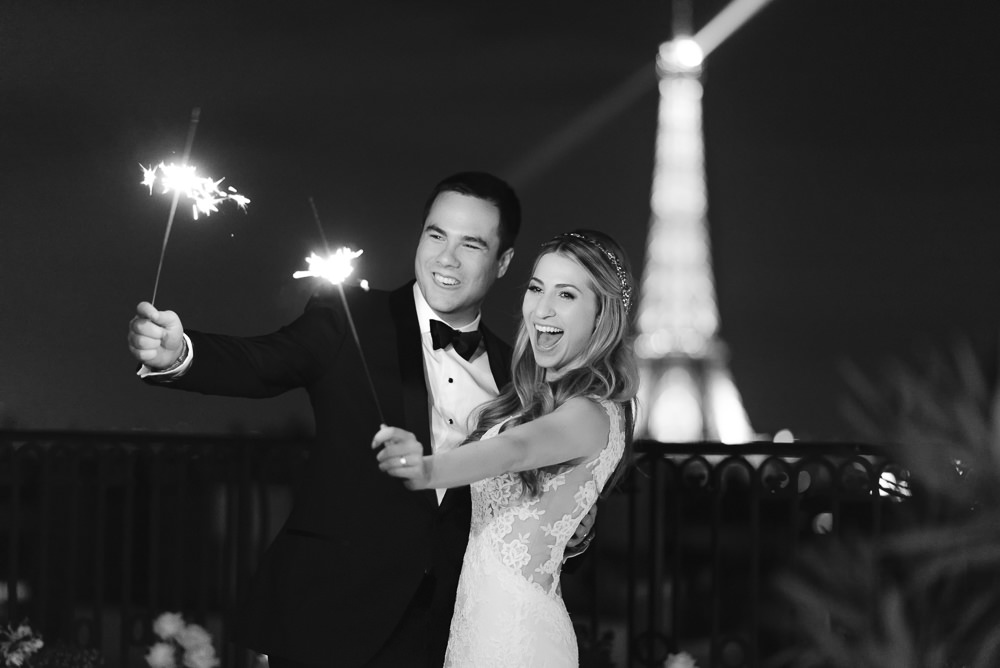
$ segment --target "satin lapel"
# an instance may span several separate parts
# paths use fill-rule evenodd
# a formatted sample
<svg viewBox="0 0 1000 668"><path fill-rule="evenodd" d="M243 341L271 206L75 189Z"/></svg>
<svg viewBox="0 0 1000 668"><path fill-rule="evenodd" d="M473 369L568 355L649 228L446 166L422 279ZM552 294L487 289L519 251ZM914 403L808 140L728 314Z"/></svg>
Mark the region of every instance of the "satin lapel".
<svg viewBox="0 0 1000 668"><path fill-rule="evenodd" d="M404 424L396 425L413 432L423 446L424 453L428 455L432 453L429 413L429 400L425 375L421 338L412 291L413 281L390 294L390 309L395 326L403 398ZM419 493L437 506L436 495L432 490Z"/></svg>
<svg viewBox="0 0 1000 668"><path fill-rule="evenodd" d="M479 327L483 333L483 338L490 365L491 371L497 384L498 390L502 391L504 387L510 380L511 350L505 343L484 326Z"/></svg>

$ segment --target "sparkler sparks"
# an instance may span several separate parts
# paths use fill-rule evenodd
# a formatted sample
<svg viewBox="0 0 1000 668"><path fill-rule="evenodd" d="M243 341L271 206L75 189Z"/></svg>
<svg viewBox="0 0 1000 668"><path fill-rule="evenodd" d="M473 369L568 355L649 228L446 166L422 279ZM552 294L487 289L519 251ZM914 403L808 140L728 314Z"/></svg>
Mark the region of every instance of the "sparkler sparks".
<svg viewBox="0 0 1000 668"><path fill-rule="evenodd" d="M225 178L216 180L206 176L197 176L196 167L191 165L159 162L159 165L147 167L139 164L143 171L142 185L148 187L151 195L158 182L163 194L172 193L192 200L192 215L197 220L200 214L207 216L218 210L218 205L226 200L231 200L244 211L251 200L238 192L235 188L230 186L223 191L220 187Z"/></svg>
<svg viewBox="0 0 1000 668"><path fill-rule="evenodd" d="M341 285L354 270L352 263L353 260L363 254L363 250L354 251L346 247L341 247L336 252L329 254L325 259L314 252L306 259L309 269L293 273L293 278L315 277L323 279L335 285Z"/></svg>

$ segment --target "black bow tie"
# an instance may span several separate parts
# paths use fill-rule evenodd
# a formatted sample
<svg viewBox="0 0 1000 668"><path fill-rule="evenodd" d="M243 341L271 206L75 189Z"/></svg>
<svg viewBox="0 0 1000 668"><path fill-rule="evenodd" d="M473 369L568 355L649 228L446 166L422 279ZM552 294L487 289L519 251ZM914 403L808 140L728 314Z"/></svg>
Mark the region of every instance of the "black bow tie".
<svg viewBox="0 0 1000 668"><path fill-rule="evenodd" d="M478 330L465 332L458 331L438 320L430 319L430 328L433 344L433 349L444 349L450 344L460 356L469 361L478 348L482 337Z"/></svg>

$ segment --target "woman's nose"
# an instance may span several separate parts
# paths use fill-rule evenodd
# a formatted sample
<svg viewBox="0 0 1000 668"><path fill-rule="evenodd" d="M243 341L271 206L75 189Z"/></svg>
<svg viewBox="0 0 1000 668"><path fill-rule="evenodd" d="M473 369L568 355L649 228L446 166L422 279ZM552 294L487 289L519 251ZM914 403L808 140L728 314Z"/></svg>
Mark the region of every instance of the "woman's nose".
<svg viewBox="0 0 1000 668"><path fill-rule="evenodd" d="M540 317L548 317L555 313L550 297L547 295L543 295L538 300L535 306L535 313Z"/></svg>

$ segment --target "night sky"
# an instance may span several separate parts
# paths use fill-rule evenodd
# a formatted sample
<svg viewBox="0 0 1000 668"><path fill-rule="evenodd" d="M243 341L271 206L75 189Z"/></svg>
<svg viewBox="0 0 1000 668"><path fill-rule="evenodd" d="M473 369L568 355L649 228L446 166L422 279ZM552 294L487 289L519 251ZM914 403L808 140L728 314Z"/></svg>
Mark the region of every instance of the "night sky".
<svg viewBox="0 0 1000 668"><path fill-rule="evenodd" d="M247 431L275 433L309 422L304 393L262 401L210 398L149 388L137 381L124 338L135 304L151 297L170 201L141 187L140 165L180 159L193 106L202 110L190 161L253 199L245 214L230 206L197 221L179 211L167 250L156 305L176 310L190 328L246 335L270 332L300 313L311 286L290 276L322 242L308 203L313 197L330 243L364 248L357 274L384 289L409 279L424 196L438 179L457 170L484 169L508 177L521 195L526 219L514 264L486 305L486 321L509 337L535 247L555 233L578 227L602 228L621 240L638 271L643 260L656 124L655 53L671 34L669 2L301 2L73 2L2 0L0 18L0 425L28 429ZM775 0L709 57L703 77L710 226L723 339L731 351L731 369L753 426L763 434L789 427L800 438L839 439L853 436L837 405L847 392L840 366L849 361L875 374L887 360L965 337L994 361L1000 326L1000 221L998 217L1000 118L1000 4L992 0ZM612 109L551 160L531 160L554 136L593 109ZM696 29L726 3L695 0Z"/></svg>

